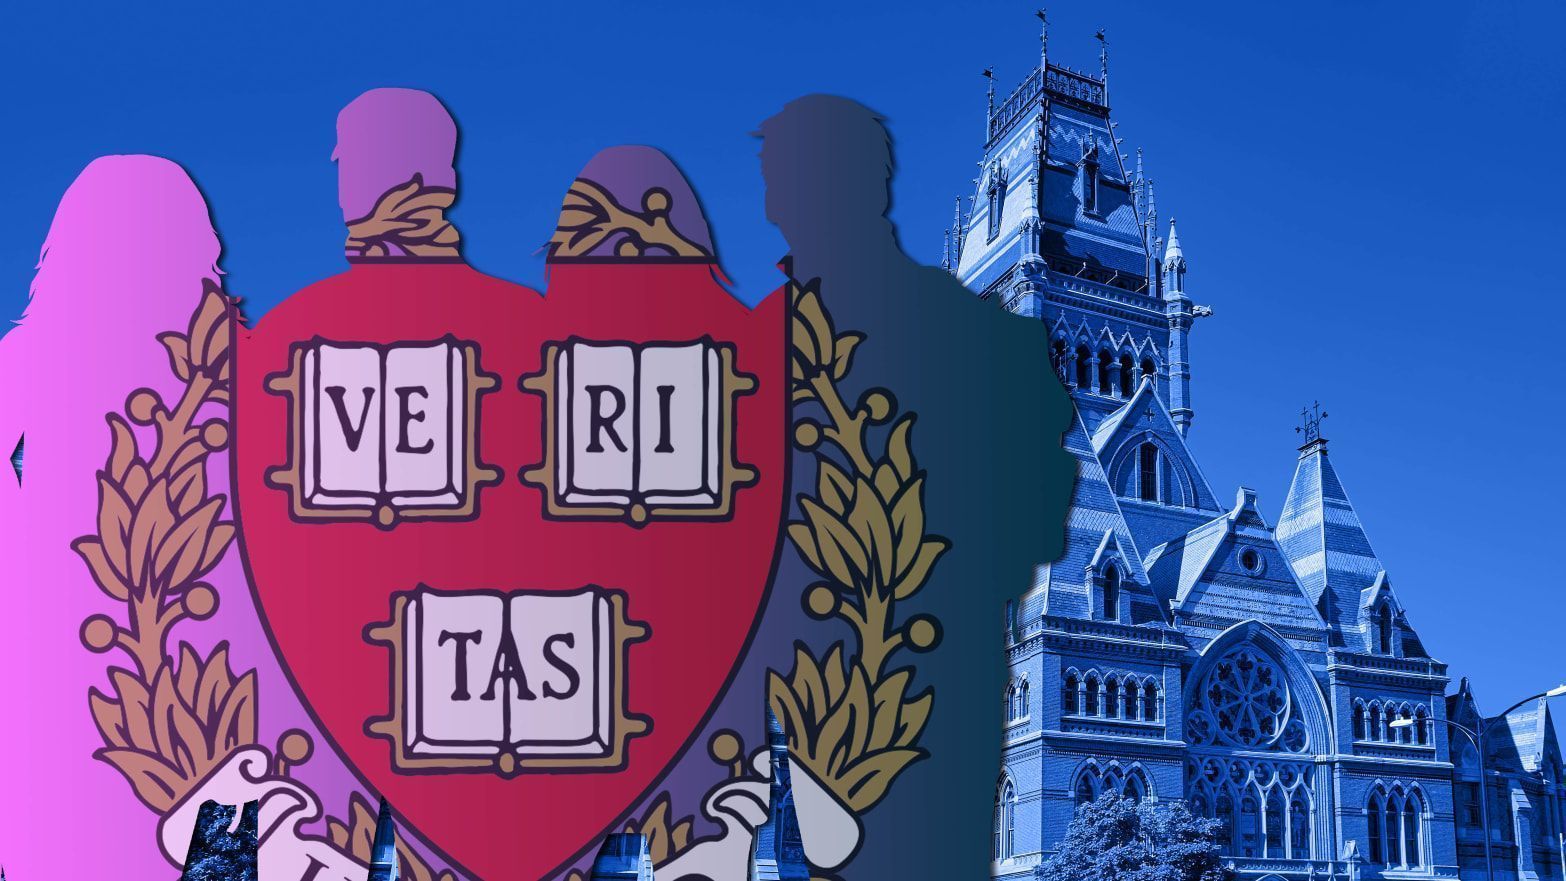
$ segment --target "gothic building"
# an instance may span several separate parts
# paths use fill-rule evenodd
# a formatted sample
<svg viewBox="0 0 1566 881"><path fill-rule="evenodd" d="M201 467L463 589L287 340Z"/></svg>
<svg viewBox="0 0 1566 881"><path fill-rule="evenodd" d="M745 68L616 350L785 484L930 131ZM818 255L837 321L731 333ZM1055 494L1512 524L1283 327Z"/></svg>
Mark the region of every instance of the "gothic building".
<svg viewBox="0 0 1566 881"><path fill-rule="evenodd" d="M1077 804L1109 791L1140 799L1183 799L1195 812L1220 820L1224 857L1244 879L1486 878L1487 851L1497 879L1564 878L1562 755L1542 697L1493 719L1481 717L1465 682L1449 697L1449 673L1413 628L1404 600L1417 601L1420 586L1398 584L1373 549L1331 459L1318 416L1307 414L1293 480L1277 523L1269 523L1250 488L1220 495L1207 481L1188 443L1195 415L1188 351L1193 326L1213 312L1192 299L1185 256L1172 219L1165 240L1140 154L1128 164L1111 117L1107 51L1095 75L1051 63L1045 30L1037 65L1004 100L990 93L983 161L971 205L948 232L947 266L975 294L1047 325L1054 368L1075 399L1077 416L1064 441L1079 463L1063 557L1038 568L1033 585L1009 611L1005 642L1012 674L1004 700L1004 765L996 786L993 877L1032 879L1060 840ZM1483 777L1470 732L1484 743Z"/></svg>

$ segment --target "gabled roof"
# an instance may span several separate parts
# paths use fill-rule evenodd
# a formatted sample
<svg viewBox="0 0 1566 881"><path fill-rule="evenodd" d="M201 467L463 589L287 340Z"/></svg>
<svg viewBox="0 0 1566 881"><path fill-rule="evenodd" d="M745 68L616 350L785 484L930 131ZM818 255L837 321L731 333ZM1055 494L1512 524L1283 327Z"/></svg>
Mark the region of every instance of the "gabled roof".
<svg viewBox="0 0 1566 881"><path fill-rule="evenodd" d="M1492 725L1505 726L1490 736L1498 743L1490 745L1493 752L1499 753L1498 758L1516 763L1524 770L1534 772L1543 771L1549 758L1559 761L1560 754L1547 701L1541 698L1512 711L1504 717L1493 720Z"/></svg>
<svg viewBox="0 0 1566 881"><path fill-rule="evenodd" d="M1255 491L1241 487L1232 510L1151 551L1145 561L1154 592L1169 604L1171 613L1199 614L1206 618L1236 621L1253 620L1297 630L1319 629L1323 623L1290 569L1258 507ZM1246 549L1257 554L1255 569L1246 569L1239 559Z"/></svg>
<svg viewBox="0 0 1566 881"><path fill-rule="evenodd" d="M1206 511L1214 512L1223 510L1162 399L1157 393L1153 377L1144 375L1133 394L1125 404L1105 418L1094 430L1092 438L1093 448L1100 461L1109 464L1130 437L1152 433L1176 459L1190 480L1195 497L1193 507Z"/></svg>
<svg viewBox="0 0 1566 881"><path fill-rule="evenodd" d="M1033 591L1022 602L1021 613L1025 620L1043 614L1086 618L1093 613L1084 578L1085 570L1102 562L1106 555L1118 554L1130 579L1123 585L1132 597L1132 624L1164 619L1163 611L1148 588L1148 577L1135 541L1096 456L1080 415L1074 413L1071 425L1064 438L1063 447L1077 459L1078 473L1068 511L1064 549L1059 558L1038 568Z"/></svg>
<svg viewBox="0 0 1566 881"><path fill-rule="evenodd" d="M1517 707L1505 715L1485 718L1482 723L1488 727L1485 738L1487 764L1491 770L1539 772L1561 765L1561 753L1547 699L1542 697ZM1447 697L1447 716L1450 721L1476 730L1482 720L1468 677L1464 677L1460 681L1457 691ZM1453 761L1470 770L1477 770L1472 765L1472 752L1467 738L1454 732L1452 743Z"/></svg>
<svg viewBox="0 0 1566 881"><path fill-rule="evenodd" d="M1276 530L1277 538L1302 585L1327 622L1336 632L1358 631L1361 596L1386 570L1373 550L1361 522L1327 455L1325 440L1316 440L1304 447Z"/></svg>

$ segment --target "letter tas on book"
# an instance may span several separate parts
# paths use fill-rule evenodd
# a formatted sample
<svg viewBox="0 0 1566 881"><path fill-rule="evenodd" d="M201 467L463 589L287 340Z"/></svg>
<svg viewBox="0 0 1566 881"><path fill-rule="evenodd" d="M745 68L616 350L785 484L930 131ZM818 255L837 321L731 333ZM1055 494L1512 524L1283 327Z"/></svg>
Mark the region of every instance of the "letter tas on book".
<svg viewBox="0 0 1566 881"><path fill-rule="evenodd" d="M394 703L392 717L372 724L371 731L395 739L397 761L402 767L489 770L512 773L524 768L613 768L622 764L625 740L647 731L648 719L628 713L626 683L627 645L648 637L648 627L625 618L625 594L592 586L573 591L437 591L422 585L413 591L393 596L394 619L370 635L393 648Z"/></svg>

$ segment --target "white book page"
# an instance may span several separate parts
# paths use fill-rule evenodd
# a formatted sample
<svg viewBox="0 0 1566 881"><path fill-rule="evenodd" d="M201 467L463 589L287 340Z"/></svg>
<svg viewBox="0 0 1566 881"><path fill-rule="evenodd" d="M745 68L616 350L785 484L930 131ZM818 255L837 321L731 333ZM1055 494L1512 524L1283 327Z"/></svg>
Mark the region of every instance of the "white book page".
<svg viewBox="0 0 1566 881"><path fill-rule="evenodd" d="M386 492L439 494L450 491L450 456L453 449L449 344L435 343L430 345L398 346L387 351L384 393L382 397L386 438Z"/></svg>
<svg viewBox="0 0 1566 881"><path fill-rule="evenodd" d="M506 601L498 595L474 593L445 595L422 592L417 597L419 621L416 636L417 676L409 675L410 688L416 689L408 704L418 708L418 734L422 740L448 743L426 751L448 753L461 752L461 744L476 741L500 742L504 739L506 681L497 681L492 699L485 700L503 632ZM466 681L458 676L459 664Z"/></svg>
<svg viewBox="0 0 1566 881"><path fill-rule="evenodd" d="M329 493L378 493L381 489L381 354L373 347L344 347L322 344L317 351L317 370L313 386L308 392L314 399L314 422L306 428L306 444L314 445L315 483L320 490Z"/></svg>
<svg viewBox="0 0 1566 881"><path fill-rule="evenodd" d="M638 490L650 496L662 494L694 494L706 490L706 461L711 458L712 440L707 436L706 421L708 374L706 368L705 345L697 343L683 346L650 346L642 351L639 380L640 462Z"/></svg>
<svg viewBox="0 0 1566 881"><path fill-rule="evenodd" d="M568 376L569 414L568 443L564 447L569 458L569 490L606 494L602 498L618 497L622 501L633 488L635 429L635 353L628 346L599 346L577 343L571 346Z"/></svg>
<svg viewBox="0 0 1566 881"><path fill-rule="evenodd" d="M597 628L596 607L601 601L594 592L586 591L574 594L521 594L511 597L511 626L532 699L514 692L511 696L509 740L524 753L529 747L550 744L565 745L590 739L603 740L601 729L608 721L597 713L597 694L609 684L600 680L596 658L607 650L606 635ZM541 751L560 752L552 747ZM596 743L588 751L598 751Z"/></svg>

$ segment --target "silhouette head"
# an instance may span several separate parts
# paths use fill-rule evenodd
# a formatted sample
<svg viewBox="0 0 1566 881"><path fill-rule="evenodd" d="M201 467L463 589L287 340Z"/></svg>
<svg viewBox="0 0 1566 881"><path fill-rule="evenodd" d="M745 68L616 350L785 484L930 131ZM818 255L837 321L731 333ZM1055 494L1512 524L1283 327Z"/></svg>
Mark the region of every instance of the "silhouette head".
<svg viewBox="0 0 1566 881"><path fill-rule="evenodd" d="M758 133L763 139L761 158L766 187L766 212L768 220L777 225L792 245L796 232L824 226L868 226L884 218L889 208L889 182L893 166L890 141L881 116L858 102L837 96L813 94L790 101L780 112L763 122Z"/></svg>
<svg viewBox="0 0 1566 881"><path fill-rule="evenodd" d="M218 280L221 249L204 197L186 172L171 160L149 155L113 155L96 158L80 173L61 198L43 246L23 321L34 332L78 333L96 327L121 337L149 323L158 331L183 327L200 294L202 279Z"/></svg>
<svg viewBox="0 0 1566 881"><path fill-rule="evenodd" d="M589 160L566 194L557 228L548 245L550 262L620 259L643 262L654 261L715 262L712 238L703 211L689 182L666 154L652 147L629 145L606 148Z"/></svg>
<svg viewBox="0 0 1566 881"><path fill-rule="evenodd" d="M351 223L371 216L385 195L419 177L424 186L454 193L456 185L455 160L457 133L455 122L440 100L426 91L398 88L381 88L369 90L346 105L337 118L337 141L333 156L338 165L339 201L346 222Z"/></svg>

